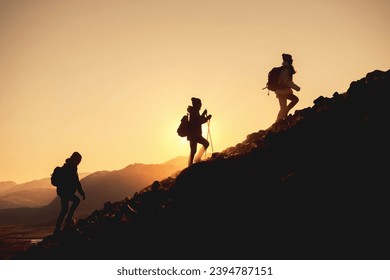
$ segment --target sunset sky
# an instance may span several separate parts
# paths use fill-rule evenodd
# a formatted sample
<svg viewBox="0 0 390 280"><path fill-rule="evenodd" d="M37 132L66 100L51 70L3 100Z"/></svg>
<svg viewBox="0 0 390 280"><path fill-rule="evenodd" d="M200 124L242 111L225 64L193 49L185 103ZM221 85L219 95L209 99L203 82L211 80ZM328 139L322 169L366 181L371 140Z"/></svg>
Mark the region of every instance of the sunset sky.
<svg viewBox="0 0 390 280"><path fill-rule="evenodd" d="M281 53L291 53L297 73L293 79L302 89L298 94L300 101L293 111L312 106L315 99L322 95L330 98L336 90L341 93L348 89L350 82L364 77L367 72L390 69L390 0L317 0L274 1L252 0L111 0L72 0L68 1L44 0L0 0L0 181L12 180L21 183L49 176L54 167L61 164L75 150L84 155L78 171L85 172L120 169L132 163L162 163L177 156L190 154L188 142L177 135L176 129L192 97L202 98L203 108L213 115L210 126L214 153L243 141L247 135L273 125L278 111L278 101L272 93L268 96L266 90L261 90L265 85L268 71L282 62ZM207 125L203 125L206 138Z"/></svg>

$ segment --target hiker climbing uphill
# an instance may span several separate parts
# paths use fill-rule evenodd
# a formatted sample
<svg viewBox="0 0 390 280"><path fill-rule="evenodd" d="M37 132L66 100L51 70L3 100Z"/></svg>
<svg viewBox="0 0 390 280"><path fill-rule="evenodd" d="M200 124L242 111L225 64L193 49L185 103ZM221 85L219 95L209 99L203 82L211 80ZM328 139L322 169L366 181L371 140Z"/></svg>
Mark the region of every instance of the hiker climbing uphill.
<svg viewBox="0 0 390 280"><path fill-rule="evenodd" d="M80 153L75 152L67 159L62 167L63 170L61 182L57 187L57 194L61 200L61 210L57 220L54 232L55 235L59 234L61 231L62 224L65 217L67 215L65 222L66 222L65 226L71 226L75 222L73 218L74 213L80 202L80 198L75 194L77 190L85 201L86 196L79 179L77 167L81 161L82 157ZM71 207L69 209L69 202L72 201Z"/></svg>
<svg viewBox="0 0 390 280"><path fill-rule="evenodd" d="M296 72L293 66L293 60L291 54L282 54L283 63L278 81L278 87L275 91L276 95L279 101L280 109L276 121L278 121L286 118L290 110L298 103L299 99L295 94L294 96L293 89L300 92L300 87L293 82L293 76ZM287 100L290 100L290 102L287 106Z"/></svg>
<svg viewBox="0 0 390 280"><path fill-rule="evenodd" d="M190 154L188 164L188 166L192 165L195 162L199 162L209 145L209 141L202 136L202 125L211 119L212 115L207 115L207 110L205 109L201 115L200 110L202 106L201 99L193 97L191 98L192 106L188 106L187 111L189 114L189 128L190 128L188 132L187 139L190 143ZM202 145L195 159L195 155L197 151L197 145L198 143Z"/></svg>

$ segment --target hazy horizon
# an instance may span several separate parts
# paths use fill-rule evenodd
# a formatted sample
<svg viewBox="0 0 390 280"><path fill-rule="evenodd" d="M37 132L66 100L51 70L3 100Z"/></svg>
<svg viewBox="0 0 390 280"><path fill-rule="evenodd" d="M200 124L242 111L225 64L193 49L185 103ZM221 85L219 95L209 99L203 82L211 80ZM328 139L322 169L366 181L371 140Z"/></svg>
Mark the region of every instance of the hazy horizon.
<svg viewBox="0 0 390 280"><path fill-rule="evenodd" d="M275 120L279 105L274 95L263 90L267 74L271 67L281 64L281 53L291 53L297 73L293 80L303 89L296 94L301 99L293 111L313 106L313 100L320 96L331 97L336 90L341 93L347 90L350 82L362 78L367 73L377 69L387 71L390 67L390 38L388 34L390 2L384 0L364 1L308 0L268 2L253 0L235 1L231 0L191 1L168 0L130 1L120 0L113 2L84 0L75 2L41 0L31 1L14 1L0 0L0 129L2 136L0 142L0 181L13 181L20 183L49 176L55 166L61 164L75 150L84 155L78 171L85 172L120 169L131 163L161 163L176 157L189 154L188 142L176 134L176 129L193 96L202 98L203 108L213 115L210 126L214 151L220 151L241 142L250 133L270 127ZM204 125L204 137L208 128Z"/></svg>
<svg viewBox="0 0 390 280"><path fill-rule="evenodd" d="M161 165L169 162L172 160L178 159L186 156L182 155L178 155L177 157L166 160L167 161L152 163L154 162L148 163L139 162L129 163L124 166L120 167L116 169L105 169L89 171L78 172L80 180L84 179L83 178L95 173L102 172L114 172L119 171L125 169L130 166L139 164L144 165ZM16 187L17 186L37 182L44 180L49 180L50 178L50 174L46 176L38 178L34 178L30 180L21 182L17 182L14 180L0 181L0 183L14 183ZM206 156L210 156L209 152ZM50 185L50 188L54 187ZM58 164L61 165L61 163Z"/></svg>

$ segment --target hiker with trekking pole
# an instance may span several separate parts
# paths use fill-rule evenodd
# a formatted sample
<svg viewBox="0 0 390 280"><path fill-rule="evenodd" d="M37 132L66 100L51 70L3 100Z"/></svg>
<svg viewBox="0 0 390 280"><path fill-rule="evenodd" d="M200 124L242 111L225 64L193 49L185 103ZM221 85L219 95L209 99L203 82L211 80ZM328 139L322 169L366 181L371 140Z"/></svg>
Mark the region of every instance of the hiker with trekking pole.
<svg viewBox="0 0 390 280"><path fill-rule="evenodd" d="M211 142L210 127L210 120L212 116L207 114L206 108L201 115L200 111L202 104L201 100L199 98L191 97L192 106L188 106L187 111L189 114L189 130L187 134L187 139L190 143L190 154L188 163L188 167L194 163L201 161L202 156L210 145L209 141L202 136L202 124L208 122L208 132L207 139L210 135L210 140ZM195 158L197 150L197 145L198 143L202 145L198 153Z"/></svg>

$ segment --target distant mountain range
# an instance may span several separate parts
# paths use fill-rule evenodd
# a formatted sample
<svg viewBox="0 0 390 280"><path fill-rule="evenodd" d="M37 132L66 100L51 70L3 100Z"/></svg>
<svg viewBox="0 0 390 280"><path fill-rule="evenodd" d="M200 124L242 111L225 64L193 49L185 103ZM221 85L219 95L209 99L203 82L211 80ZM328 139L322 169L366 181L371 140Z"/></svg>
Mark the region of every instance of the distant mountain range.
<svg viewBox="0 0 390 280"><path fill-rule="evenodd" d="M102 207L105 202L110 201L114 202L128 196L132 196L135 192L139 191L149 185L155 180L160 180L168 176L173 175L185 167L187 163L187 157L178 157L161 164L132 164L120 170L110 171L101 171L90 174L80 174L81 182L88 198L82 202L77 210L75 217L84 217L91 212ZM56 188L51 185L49 177L21 184L17 184L13 182L6 182L0 183L1 190L0 197L0 220L5 223L41 223L54 220L60 209L60 203L56 193Z"/></svg>
<svg viewBox="0 0 390 280"><path fill-rule="evenodd" d="M50 178L42 178L44 179L35 180L28 182L20 184L16 184L15 182L0 182L0 209L14 208L27 207L40 207L44 206L48 204L54 199L56 195L56 191L54 187L50 184ZM84 174L80 174L80 179L88 175L88 173Z"/></svg>
<svg viewBox="0 0 390 280"><path fill-rule="evenodd" d="M0 182L0 196L4 193L8 192L10 189L16 185L18 185L15 182L11 181L8 181L4 182Z"/></svg>
<svg viewBox="0 0 390 280"><path fill-rule="evenodd" d="M367 260L390 259L390 230L388 226L390 189L388 185L388 160L390 137L388 131L390 116L388 110L390 102L390 70L385 72L377 70L352 83L346 93L334 93L331 98L319 96L312 107L299 110L266 129L250 134L244 141L215 154L209 159L183 169L177 176L161 180L161 185L153 189L149 186L138 193L113 203L107 203L84 219L80 219L74 227L66 229L58 236L49 236L14 259L127 259L170 259L245 260L249 259L262 260ZM113 184L104 186L106 191L117 187Z"/></svg>
<svg viewBox="0 0 390 280"><path fill-rule="evenodd" d="M16 184L12 187L0 194L0 209L12 208L25 207L40 207L46 205L52 201L56 195L55 190L50 184L50 178L46 178L21 184Z"/></svg>

